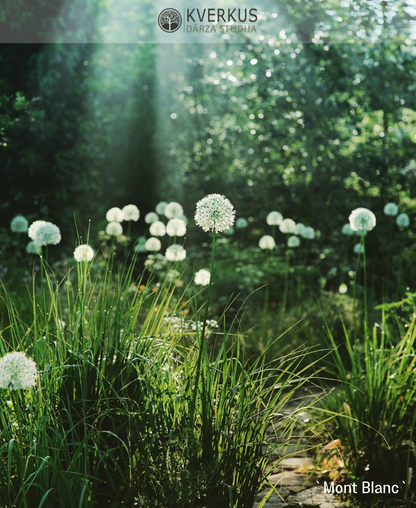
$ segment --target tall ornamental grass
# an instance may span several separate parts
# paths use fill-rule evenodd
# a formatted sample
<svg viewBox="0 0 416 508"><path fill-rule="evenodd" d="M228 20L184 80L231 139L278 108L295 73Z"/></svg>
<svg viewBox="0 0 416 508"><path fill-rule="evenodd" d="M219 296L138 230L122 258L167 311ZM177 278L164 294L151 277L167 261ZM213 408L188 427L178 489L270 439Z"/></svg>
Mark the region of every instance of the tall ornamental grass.
<svg viewBox="0 0 416 508"><path fill-rule="evenodd" d="M215 299L212 285L205 289L185 288L182 292L167 278L152 292L150 282L134 275L135 260L128 266L114 266L111 256L105 269L92 274L89 251L63 280L56 280L43 261L42 284L35 277L28 293L32 307L29 316L23 314L2 286L1 293L3 312L1 327L0 351L2 357L10 352L23 352L36 363L38 374L34 388L24 389L0 388L0 506L7 508L54 506L65 508L103 506L251 508L257 493L267 482L266 466L273 451L291 435L292 419L284 413L285 405L308 378L302 364L306 353L297 351L266 365L266 351L250 363L245 355L243 323L236 316L230 320L225 312L218 321L218 330L213 334L206 324L209 316L208 294ZM172 317L179 316L184 308L190 312L183 318L196 324L192 333L171 326Z"/></svg>

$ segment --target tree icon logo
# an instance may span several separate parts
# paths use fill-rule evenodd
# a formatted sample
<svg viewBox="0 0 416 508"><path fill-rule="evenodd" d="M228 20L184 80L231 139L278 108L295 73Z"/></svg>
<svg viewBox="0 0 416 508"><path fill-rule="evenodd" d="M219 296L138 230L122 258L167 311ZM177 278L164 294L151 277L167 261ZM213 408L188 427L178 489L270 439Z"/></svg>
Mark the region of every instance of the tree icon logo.
<svg viewBox="0 0 416 508"><path fill-rule="evenodd" d="M180 27L182 23L182 18L179 12L175 9L171 8L167 8L162 11L159 15L158 20L159 25L162 30L168 33L172 33L177 31Z"/></svg>

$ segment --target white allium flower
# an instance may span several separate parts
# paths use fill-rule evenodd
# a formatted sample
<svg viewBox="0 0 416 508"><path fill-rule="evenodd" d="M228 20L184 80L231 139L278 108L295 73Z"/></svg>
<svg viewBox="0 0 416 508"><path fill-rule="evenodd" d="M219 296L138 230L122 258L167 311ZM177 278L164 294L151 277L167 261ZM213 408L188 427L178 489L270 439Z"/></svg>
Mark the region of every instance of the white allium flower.
<svg viewBox="0 0 416 508"><path fill-rule="evenodd" d="M259 245L261 249L268 249L272 250L275 246L275 241L272 236L268 235L264 235L259 241Z"/></svg>
<svg viewBox="0 0 416 508"><path fill-rule="evenodd" d="M218 233L231 228L233 226L235 218L235 211L233 206L229 200L225 196L218 194L211 194L198 201L196 206L195 219L196 224L202 228L205 232L210 231L214 231Z"/></svg>
<svg viewBox="0 0 416 508"><path fill-rule="evenodd" d="M26 252L29 254L33 254L37 255L41 254L41 247L36 245L33 241L30 241L26 246Z"/></svg>
<svg viewBox="0 0 416 508"><path fill-rule="evenodd" d="M153 236L157 236L161 237L165 235L166 233L166 228L164 224L160 221L154 221L150 226L149 230L151 235Z"/></svg>
<svg viewBox="0 0 416 508"><path fill-rule="evenodd" d="M179 203L175 202L170 202L165 208L164 212L166 217L169 219L178 218L182 216L183 214L183 209L181 205Z"/></svg>
<svg viewBox="0 0 416 508"><path fill-rule="evenodd" d="M32 359L27 357L25 353L21 352L12 352L4 355L0 360L0 388L14 390L34 387L36 383L37 373L36 363Z"/></svg>
<svg viewBox="0 0 416 508"><path fill-rule="evenodd" d="M397 205L394 203L390 202L385 205L383 210L385 215L391 216L395 216L397 215L399 210Z"/></svg>
<svg viewBox="0 0 416 508"><path fill-rule="evenodd" d="M140 216L140 212L136 205L131 204L123 207L122 211L123 213L123 219L126 221L138 221L138 220Z"/></svg>
<svg viewBox="0 0 416 508"><path fill-rule="evenodd" d="M165 255L166 257L169 261L180 261L185 259L186 257L186 251L181 245L177 244L174 244L167 248Z"/></svg>
<svg viewBox="0 0 416 508"><path fill-rule="evenodd" d="M123 211L119 208L118 207L114 207L110 209L109 209L106 214L106 218L108 222L122 222L124 219L124 215Z"/></svg>
<svg viewBox="0 0 416 508"><path fill-rule="evenodd" d="M150 237L145 243L145 249L148 251L156 252L160 250L161 248L161 243L159 239L154 237Z"/></svg>
<svg viewBox="0 0 416 508"><path fill-rule="evenodd" d="M151 224L159 220L159 216L154 212L150 212L145 216L144 220L147 224Z"/></svg>
<svg viewBox="0 0 416 508"><path fill-rule="evenodd" d="M246 228L248 225L248 221L244 218L241 217L237 219L235 224L237 228L242 229Z"/></svg>
<svg viewBox="0 0 416 508"><path fill-rule="evenodd" d="M283 220L282 221L279 226L280 231L285 234L292 234L296 233L296 224L292 219L288 218Z"/></svg>
<svg viewBox="0 0 416 508"><path fill-rule="evenodd" d="M304 224L302 223L297 223L296 226L296 234L302 236L305 229L306 228Z"/></svg>
<svg viewBox="0 0 416 508"><path fill-rule="evenodd" d="M363 231L371 231L376 225L376 218L374 214L371 210L364 208L357 208L350 213L349 220L350 226L353 231L360 231L360 233Z"/></svg>
<svg viewBox="0 0 416 508"><path fill-rule="evenodd" d="M298 237L296 236L290 236L287 241L287 246L290 248L294 248L299 247L300 243L300 241Z"/></svg>
<svg viewBox="0 0 416 508"><path fill-rule="evenodd" d="M400 227L404 228L409 226L410 222L409 216L407 214L403 213L402 213L398 215L396 219L396 224Z"/></svg>
<svg viewBox="0 0 416 508"><path fill-rule="evenodd" d="M205 269L202 269L195 273L195 284L199 285L206 286L210 283L211 276L210 271Z"/></svg>
<svg viewBox="0 0 416 508"><path fill-rule="evenodd" d="M166 229L166 233L170 236L172 237L177 236L184 236L186 233L186 226L185 222L181 219L177 218L173 219L170 219L167 224Z"/></svg>
<svg viewBox="0 0 416 508"><path fill-rule="evenodd" d="M354 253L359 254L363 254L364 252L364 247L360 244L362 243L357 243L354 247Z"/></svg>
<svg viewBox="0 0 416 508"><path fill-rule="evenodd" d="M109 222L109 223L106 228L106 231L107 235L112 236L118 236L122 235L123 231L123 229L120 223L115 221L113 222Z"/></svg>
<svg viewBox="0 0 416 508"><path fill-rule="evenodd" d="M315 237L315 232L314 228L310 227L305 227L301 235L304 238L309 240L313 240Z"/></svg>
<svg viewBox="0 0 416 508"><path fill-rule="evenodd" d="M13 218L10 225L11 229L12 232L19 233L26 233L28 230L28 222L26 218L21 215L17 215L17 216Z"/></svg>
<svg viewBox="0 0 416 508"><path fill-rule="evenodd" d="M267 224L272 226L275 225L281 225L279 224L283 221L283 217L281 213L276 211L273 211L269 213L266 219Z"/></svg>
<svg viewBox="0 0 416 508"><path fill-rule="evenodd" d="M349 224L344 224L342 228L342 234L349 236L353 235L354 233L354 232L351 228Z"/></svg>
<svg viewBox="0 0 416 508"><path fill-rule="evenodd" d="M348 288L346 284L344 283L339 286L339 293L341 294L345 294L347 292Z"/></svg>
<svg viewBox="0 0 416 508"><path fill-rule="evenodd" d="M74 257L77 262L91 262L94 256L94 251L89 245L85 244L83 245L79 245L74 251Z"/></svg>
<svg viewBox="0 0 416 508"><path fill-rule="evenodd" d="M28 230L28 235L34 242L37 246L50 245L54 245L58 244L61 240L61 236L59 227L54 224L50 222L40 221L36 221L32 223Z"/></svg>
<svg viewBox="0 0 416 508"><path fill-rule="evenodd" d="M156 207L156 210L157 214L162 215L165 213L166 205L167 207L168 203L164 201L160 201Z"/></svg>

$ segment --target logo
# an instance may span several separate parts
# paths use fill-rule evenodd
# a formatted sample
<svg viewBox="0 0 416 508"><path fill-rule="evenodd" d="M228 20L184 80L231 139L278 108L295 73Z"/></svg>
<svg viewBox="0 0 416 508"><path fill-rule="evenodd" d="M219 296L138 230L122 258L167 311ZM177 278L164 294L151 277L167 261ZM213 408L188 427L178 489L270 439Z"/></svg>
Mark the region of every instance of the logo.
<svg viewBox="0 0 416 508"><path fill-rule="evenodd" d="M182 23L182 18L180 14L177 10L172 8L162 10L158 18L158 23L161 29L165 32L169 33L173 33L177 31L180 27Z"/></svg>

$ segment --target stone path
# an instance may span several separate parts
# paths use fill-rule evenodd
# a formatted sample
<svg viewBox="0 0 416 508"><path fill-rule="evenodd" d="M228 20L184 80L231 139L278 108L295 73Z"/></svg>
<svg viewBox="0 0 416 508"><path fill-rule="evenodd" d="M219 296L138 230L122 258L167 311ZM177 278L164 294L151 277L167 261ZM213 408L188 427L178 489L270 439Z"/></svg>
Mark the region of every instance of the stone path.
<svg viewBox="0 0 416 508"><path fill-rule="evenodd" d="M275 473L268 478L277 491L271 494L262 506L262 502L269 492L271 487L262 490L257 497L254 507L275 508L343 508L347 506L338 500L333 494L324 493L323 480L314 458L308 452L307 439L297 437L290 440L287 446L277 452L281 455L289 458L280 460ZM298 406L293 404L285 409L288 413L298 411ZM308 414L303 413L303 418Z"/></svg>

